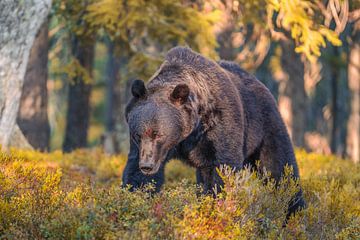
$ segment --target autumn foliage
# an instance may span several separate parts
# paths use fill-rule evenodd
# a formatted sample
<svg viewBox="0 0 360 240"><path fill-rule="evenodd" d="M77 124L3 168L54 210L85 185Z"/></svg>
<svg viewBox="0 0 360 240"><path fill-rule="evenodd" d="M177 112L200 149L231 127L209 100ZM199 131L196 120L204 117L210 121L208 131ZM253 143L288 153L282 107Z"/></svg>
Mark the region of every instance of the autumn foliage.
<svg viewBox="0 0 360 240"><path fill-rule="evenodd" d="M167 183L161 193L151 196L148 190L151 185L132 193L120 187L121 175L126 159L122 156L108 157L99 150L84 151L80 150L67 155L57 152L47 154L38 152L13 150L9 153L0 153L0 239L7 239L360 239L360 166L337 158L297 151L305 197L308 205L306 210L300 212L290 219L286 227L283 227L286 213L287 203L297 188L294 182L285 176L279 187L275 188L275 183L267 178L266 174L261 177L247 169L235 174L227 166L219 170L225 182L224 190L215 197L196 195L201 190L194 183L194 171L177 161L171 162L167 167ZM288 169L286 176L292 170Z"/></svg>

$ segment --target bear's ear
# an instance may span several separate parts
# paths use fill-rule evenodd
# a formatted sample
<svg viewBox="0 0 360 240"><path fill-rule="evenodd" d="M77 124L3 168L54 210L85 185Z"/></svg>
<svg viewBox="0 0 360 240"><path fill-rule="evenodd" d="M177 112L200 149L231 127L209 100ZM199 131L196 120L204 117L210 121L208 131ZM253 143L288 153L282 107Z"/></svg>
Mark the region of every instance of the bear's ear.
<svg viewBox="0 0 360 240"><path fill-rule="evenodd" d="M184 84L180 84L176 86L170 96L170 98L171 102L177 105L181 105L185 103L188 99L190 91L188 85Z"/></svg>
<svg viewBox="0 0 360 240"><path fill-rule="evenodd" d="M138 80L138 79L133 81L131 88L132 95L136 98L143 98L146 94L146 88L144 82L142 80Z"/></svg>

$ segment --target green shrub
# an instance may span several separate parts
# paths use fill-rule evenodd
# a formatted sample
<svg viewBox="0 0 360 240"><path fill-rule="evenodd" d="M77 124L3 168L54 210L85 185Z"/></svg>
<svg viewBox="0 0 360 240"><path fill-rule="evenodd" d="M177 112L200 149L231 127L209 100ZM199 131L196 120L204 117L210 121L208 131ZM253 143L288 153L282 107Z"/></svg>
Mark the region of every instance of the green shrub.
<svg viewBox="0 0 360 240"><path fill-rule="evenodd" d="M310 153L300 150L296 152L302 178L301 183L308 206L289 220L287 226L283 227L288 201L298 189L296 182L287 177L291 171L288 169L280 185L276 188L274 182L268 179L266 175L258 176L247 169L235 174L227 166L219 170L224 182L224 188L216 198L208 196L196 196L200 190L195 184L195 174L193 170L177 161L171 163L166 167L167 183L160 193L150 196L148 189L155 187L150 185L132 193L120 187L121 181L121 174L126 162L125 156L107 156L98 149L91 150L79 150L69 154L59 152L47 153L13 150L8 153L0 153L0 239L360 239L360 166L332 156L324 156Z"/></svg>

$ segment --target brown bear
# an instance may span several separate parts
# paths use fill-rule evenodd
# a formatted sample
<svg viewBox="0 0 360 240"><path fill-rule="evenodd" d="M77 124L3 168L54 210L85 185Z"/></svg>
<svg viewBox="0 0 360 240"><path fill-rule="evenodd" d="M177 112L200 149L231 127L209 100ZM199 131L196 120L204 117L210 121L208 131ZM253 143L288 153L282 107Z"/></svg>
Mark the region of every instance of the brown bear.
<svg viewBox="0 0 360 240"><path fill-rule="evenodd" d="M167 54L164 62L145 87L144 81L138 80L134 81L131 89L133 97L126 107L126 118L130 131L130 150L126 167L123 174L123 184L136 188L151 181L156 181L156 190L159 190L164 180L164 165L170 158L178 158L197 169L197 182L202 184L205 192L211 192L215 186L223 184L215 169L221 165L227 165L239 170L248 164L255 165L255 161L259 160L261 169L266 168L276 180L280 179L286 165L292 166L295 179L300 177L292 145L284 123L277 108L276 102L269 90L258 80L234 63L225 61L216 62L206 58L186 47L177 47L170 50ZM289 214L304 206L301 190L289 207Z"/></svg>

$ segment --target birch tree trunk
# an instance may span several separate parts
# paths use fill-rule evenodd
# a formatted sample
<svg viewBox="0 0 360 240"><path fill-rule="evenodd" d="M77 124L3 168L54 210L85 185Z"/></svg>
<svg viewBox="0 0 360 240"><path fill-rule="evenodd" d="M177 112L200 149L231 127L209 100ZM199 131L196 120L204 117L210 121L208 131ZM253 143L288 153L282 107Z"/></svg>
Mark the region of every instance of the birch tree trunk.
<svg viewBox="0 0 360 240"><path fill-rule="evenodd" d="M51 0L28 0L24 1L16 0L1 0L0 3L0 145L5 149L9 147L11 138L15 129L19 132L16 122L26 68L31 48L36 35L41 25L48 13L51 6Z"/></svg>
<svg viewBox="0 0 360 240"><path fill-rule="evenodd" d="M348 83L350 94L350 107L351 105L350 115L347 127L347 153L350 158L355 162L360 163L360 19L354 25L354 32L352 38L352 42L350 46L349 62L348 67Z"/></svg>

